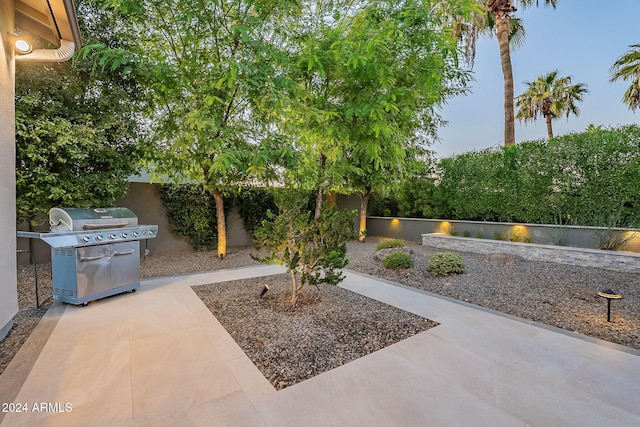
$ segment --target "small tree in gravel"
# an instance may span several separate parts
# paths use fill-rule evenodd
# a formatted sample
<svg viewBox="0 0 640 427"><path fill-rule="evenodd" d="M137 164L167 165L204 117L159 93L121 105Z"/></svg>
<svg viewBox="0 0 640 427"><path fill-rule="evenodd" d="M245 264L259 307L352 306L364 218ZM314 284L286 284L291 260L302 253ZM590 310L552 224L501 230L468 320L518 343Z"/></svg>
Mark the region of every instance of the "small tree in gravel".
<svg viewBox="0 0 640 427"><path fill-rule="evenodd" d="M323 283L337 285L344 277L340 270L347 265L346 252L346 242L355 238L353 219L357 211L340 213L336 211L323 208L318 218L312 218L312 212L305 210L306 200L302 200L300 194L292 191L284 191L276 196L276 202L280 210L279 216L268 212L269 219L263 221L261 226L255 230L256 249L266 250L268 254L264 256L251 255L254 259L266 263L277 263L285 266L292 279L292 288L291 303L295 304L299 292L305 284L316 285Z"/></svg>

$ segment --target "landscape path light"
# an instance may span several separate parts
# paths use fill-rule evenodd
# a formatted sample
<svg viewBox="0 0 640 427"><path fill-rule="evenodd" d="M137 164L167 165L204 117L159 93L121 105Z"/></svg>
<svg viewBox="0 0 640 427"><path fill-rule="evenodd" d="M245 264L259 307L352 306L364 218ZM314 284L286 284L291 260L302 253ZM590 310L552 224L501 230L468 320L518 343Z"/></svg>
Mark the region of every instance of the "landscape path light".
<svg viewBox="0 0 640 427"><path fill-rule="evenodd" d="M261 291L260 295L260 299L261 298L266 294L269 289L269 287L266 283Z"/></svg>
<svg viewBox="0 0 640 427"><path fill-rule="evenodd" d="M610 289L607 289L602 291L597 292L597 295L606 299L607 299L607 322L610 322L610 314L611 300L616 299L620 299L623 297L614 291Z"/></svg>

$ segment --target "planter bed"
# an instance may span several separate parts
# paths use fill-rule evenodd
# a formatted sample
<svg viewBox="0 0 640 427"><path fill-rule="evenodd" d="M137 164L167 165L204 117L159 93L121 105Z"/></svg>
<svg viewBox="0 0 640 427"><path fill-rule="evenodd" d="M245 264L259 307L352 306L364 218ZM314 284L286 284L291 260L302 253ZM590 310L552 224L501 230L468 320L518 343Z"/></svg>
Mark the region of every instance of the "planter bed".
<svg viewBox="0 0 640 427"><path fill-rule="evenodd" d="M537 261L547 261L571 265L600 268L610 270L640 273L640 254L634 253L551 245L532 243L525 243L497 240L452 236L439 233L422 234L422 244L438 248L486 254L501 253L518 256L528 260Z"/></svg>

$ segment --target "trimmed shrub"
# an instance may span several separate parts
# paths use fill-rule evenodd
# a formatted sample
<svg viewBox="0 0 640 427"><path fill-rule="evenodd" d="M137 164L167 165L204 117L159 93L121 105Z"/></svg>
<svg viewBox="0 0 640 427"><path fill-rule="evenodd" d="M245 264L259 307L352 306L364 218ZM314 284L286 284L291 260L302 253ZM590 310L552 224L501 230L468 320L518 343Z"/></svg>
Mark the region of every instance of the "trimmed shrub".
<svg viewBox="0 0 640 427"><path fill-rule="evenodd" d="M402 252L393 252L386 257L383 262L384 267L390 269L405 269L413 267L413 261L411 257L407 254Z"/></svg>
<svg viewBox="0 0 640 427"><path fill-rule="evenodd" d="M267 219L267 211L278 212L278 208L275 202L274 193L272 189L258 188L243 188L236 197L240 216L243 220L245 228L249 233L253 233L255 229L261 225L263 220Z"/></svg>
<svg viewBox="0 0 640 427"><path fill-rule="evenodd" d="M383 239L382 239L377 243L376 248L376 250L378 250L390 248L397 248L404 247L405 245L403 241L399 239L387 238Z"/></svg>
<svg viewBox="0 0 640 427"><path fill-rule="evenodd" d="M380 193L373 192L369 200L368 205L368 209L369 215L376 216L387 217L394 216L398 216L398 210L397 201L394 196L387 196L379 194Z"/></svg>
<svg viewBox="0 0 640 427"><path fill-rule="evenodd" d="M464 273L465 267L463 260L459 255L449 252L439 252L434 254L429 258L428 265L428 271L432 274L438 276L445 276Z"/></svg>
<svg viewBox="0 0 640 427"><path fill-rule="evenodd" d="M442 199L441 194L435 183L435 179L429 176L431 171L425 171L414 176L410 179L404 180L400 185L398 192L398 215L402 217L433 218L440 218L448 216L445 211L446 201Z"/></svg>
<svg viewBox="0 0 640 427"><path fill-rule="evenodd" d="M640 125L629 125L610 129L591 128L581 133L574 133L546 140L524 142L508 147L495 147L479 151L473 151L442 159L437 167L439 178L435 191L438 195L434 199L442 204L437 207L440 217L452 220L462 219L469 220L525 223L570 224L607 227L609 217L614 217L618 227L640 227Z"/></svg>

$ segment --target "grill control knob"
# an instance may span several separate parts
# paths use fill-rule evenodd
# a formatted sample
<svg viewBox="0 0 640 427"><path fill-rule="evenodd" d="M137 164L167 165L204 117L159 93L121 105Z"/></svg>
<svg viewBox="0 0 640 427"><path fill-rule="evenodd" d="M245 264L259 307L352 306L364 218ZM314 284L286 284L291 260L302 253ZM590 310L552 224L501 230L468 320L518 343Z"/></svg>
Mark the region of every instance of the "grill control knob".
<svg viewBox="0 0 640 427"><path fill-rule="evenodd" d="M127 233L123 233L119 236L122 238L126 238L128 237Z"/></svg>
<svg viewBox="0 0 640 427"><path fill-rule="evenodd" d="M99 235L94 238L98 241L102 241L103 240L103 236L101 235Z"/></svg>
<svg viewBox="0 0 640 427"><path fill-rule="evenodd" d="M131 233L132 237L138 237L138 233L134 231L134 232Z"/></svg>
<svg viewBox="0 0 640 427"><path fill-rule="evenodd" d="M112 240L115 239L117 236L115 234L111 234L107 237L110 237L108 238Z"/></svg>
<svg viewBox="0 0 640 427"><path fill-rule="evenodd" d="M90 241L90 237L88 236L84 236L83 238L82 236L82 241L84 242L88 242Z"/></svg>

